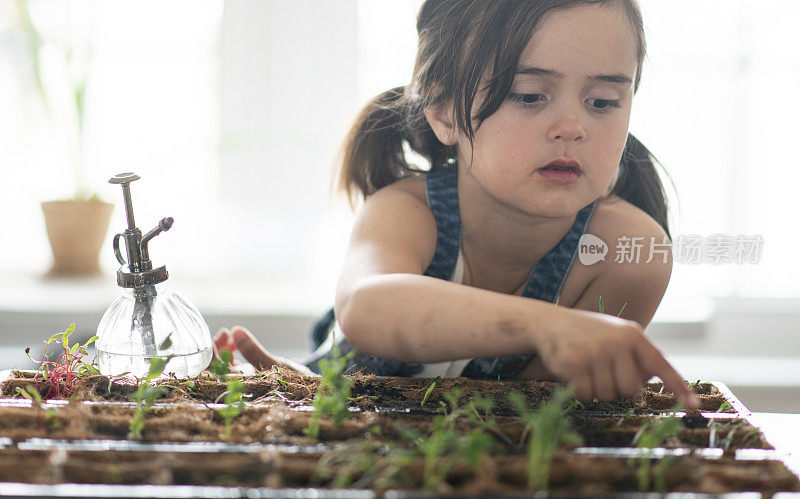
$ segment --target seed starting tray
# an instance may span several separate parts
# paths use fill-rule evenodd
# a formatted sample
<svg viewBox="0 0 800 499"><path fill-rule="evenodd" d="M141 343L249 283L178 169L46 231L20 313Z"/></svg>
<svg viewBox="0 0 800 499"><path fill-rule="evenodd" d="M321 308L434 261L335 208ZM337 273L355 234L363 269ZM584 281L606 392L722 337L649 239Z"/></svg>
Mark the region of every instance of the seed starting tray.
<svg viewBox="0 0 800 499"><path fill-rule="evenodd" d="M266 498L404 498L454 495L460 497L528 496L524 486L505 490L463 486L482 471L454 470L464 477L436 493L420 488L377 489L368 487L340 488L331 488L330 484L304 483L296 477L310 473L329 453L343 449L370 423L341 438L322 438L318 443L299 436L294 443L278 439L270 442L270 423L255 442L194 441L142 441L123 438L49 438L45 436L9 437L4 423L16 418L46 426L63 411L79 409L89 414L132 409L134 402L45 400L38 406L26 398L0 398L0 414L9 410L6 420L0 416L0 497L43 497ZM731 483L731 490L720 490L703 481L697 490L685 490L680 481L668 484L667 489L689 497L749 497L753 494L799 496L800 455L792 449L772 449L760 431L751 434L732 449L710 447L698 441L688 445L643 449L612 442L615 438L630 439L627 418L639 424L645 420L666 416L667 411L654 409L650 413L596 410L590 404L580 411L581 420L591 429L593 425L606 431L600 440L609 445L586 445L559 450L551 467L552 496L598 496L653 497L652 493L637 492L621 474L635 475L635 469L629 461L648 456L656 463L668 459L691 468L707 468L706 476L733 475L718 482ZM752 414L722 382L703 383L705 390L716 398L696 413L668 413L687 421L692 418L709 428L712 441L716 425L744 421L758 429ZM410 401L408 408L378 407L373 411L355 409L353 413L376 422L395 414L410 421L432 421L435 411L421 406L419 399ZM523 453L495 454L487 470L500 483L508 473L524 473L527 456ZM308 417L312 410L307 401L281 405L284 423ZM603 487L604 477L590 477L602 485L591 488L581 486L583 470L595 467L622 491ZM182 402L183 410L205 416L223 404ZM157 416L175 407L175 403L155 403L150 411ZM371 377L366 383L409 383L408 379ZM257 400L247 404L247 410L268 410L271 403ZM562 476L570 486L559 488L559 471L582 476L577 479ZM0 371L1 386L21 371ZM708 410L711 402L715 407L719 399L729 402L726 411ZM628 472L623 465L602 472L605 463L628 462ZM494 386L508 384L510 390L527 384L523 382L497 382ZM103 424L114 425L102 420L91 423L104 432ZM420 387L428 387L433 380L416 380ZM761 472L771 483L758 482ZM37 483L25 483L33 475ZM726 473L717 471L724 462ZM613 417L618 422L606 424ZM476 382L464 380L465 385Z"/></svg>

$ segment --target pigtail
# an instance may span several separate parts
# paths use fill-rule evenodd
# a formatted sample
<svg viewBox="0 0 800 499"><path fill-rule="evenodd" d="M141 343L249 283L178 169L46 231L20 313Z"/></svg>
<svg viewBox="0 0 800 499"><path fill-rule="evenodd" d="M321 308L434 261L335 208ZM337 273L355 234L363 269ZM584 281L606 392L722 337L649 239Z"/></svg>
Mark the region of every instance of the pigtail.
<svg viewBox="0 0 800 499"><path fill-rule="evenodd" d="M346 195L353 206L381 188L407 176L424 174L429 168L410 164L406 156L406 145L429 162L431 168L444 162L441 152L446 149L438 140L424 116L421 104L408 95L405 87L396 87L377 96L367 103L354 120L343 144L342 159L338 174L338 189Z"/></svg>
<svg viewBox="0 0 800 499"><path fill-rule="evenodd" d="M629 134L622 157L619 176L611 194L616 195L643 210L661 225L667 235L671 239L668 223L668 205L666 195L658 173L655 167L657 161L650 151L637 139L633 135Z"/></svg>

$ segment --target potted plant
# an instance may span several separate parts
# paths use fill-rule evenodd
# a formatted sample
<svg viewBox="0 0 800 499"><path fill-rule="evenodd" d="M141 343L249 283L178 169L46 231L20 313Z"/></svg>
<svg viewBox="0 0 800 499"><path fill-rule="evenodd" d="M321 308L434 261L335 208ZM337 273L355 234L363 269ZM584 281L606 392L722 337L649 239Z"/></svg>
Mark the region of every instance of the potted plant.
<svg viewBox="0 0 800 499"><path fill-rule="evenodd" d="M78 44L67 36L57 40L46 40L39 32L31 15L29 1L17 2L20 26L27 37L34 78L43 103L50 110L57 104L62 110L60 123L67 138L69 150L68 161L74 181L74 190L71 196L64 199L46 201L41 204L54 261L47 275L90 275L100 273L99 254L107 232L113 205L102 200L88 189L84 176L83 132L86 90L90 53L88 43ZM64 74L45 82L42 76L42 51L49 47L51 54L60 54ZM64 22L69 22L69 16L65 16ZM57 89L51 87L63 85Z"/></svg>

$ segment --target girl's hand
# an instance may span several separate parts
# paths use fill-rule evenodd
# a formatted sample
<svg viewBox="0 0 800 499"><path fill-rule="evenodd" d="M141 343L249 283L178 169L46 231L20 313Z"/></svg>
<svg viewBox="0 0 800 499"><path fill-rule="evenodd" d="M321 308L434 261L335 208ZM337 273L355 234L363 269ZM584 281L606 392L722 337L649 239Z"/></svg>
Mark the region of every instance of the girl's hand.
<svg viewBox="0 0 800 499"><path fill-rule="evenodd" d="M233 355L237 350L251 364L256 371L265 371L276 365L282 368L296 371L308 375L314 375L309 369L286 358L281 359L267 351L254 336L251 332L241 326L234 326L230 331L223 327L213 338L214 357L218 359L218 352L222 349L228 349ZM240 370L241 365L234 360L231 367L232 370Z"/></svg>
<svg viewBox="0 0 800 499"><path fill-rule="evenodd" d="M609 402L618 396L633 397L638 395L643 384L653 376L661 378L665 385L688 409L699 409L699 401L677 372L667 361L656 347L645 337L643 329L638 323L608 315L571 309L554 321L550 328L537 338L537 350L546 369L573 387L578 398L586 401L596 398Z"/></svg>

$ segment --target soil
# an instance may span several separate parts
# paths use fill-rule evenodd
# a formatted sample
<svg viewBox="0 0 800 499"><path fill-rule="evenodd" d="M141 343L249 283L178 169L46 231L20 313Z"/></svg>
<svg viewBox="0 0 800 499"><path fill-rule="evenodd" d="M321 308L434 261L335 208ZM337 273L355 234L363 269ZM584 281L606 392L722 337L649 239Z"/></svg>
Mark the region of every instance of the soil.
<svg viewBox="0 0 800 499"><path fill-rule="evenodd" d="M426 491L441 494L522 494L528 491L527 444L530 433L512 408L507 394L513 390L522 394L533 409L550 398L557 384L542 382L496 382L440 378L425 399L433 379L353 376L349 418L339 427L328 417L322 417L318 439L306 437L319 378L272 371L242 378L248 402L225 436L225 421L217 410L227 386L208 374L194 379L192 388L178 380L160 380L167 393L146 413L141 439L129 439L129 426L135 412L131 397L137 386L96 376L78 381L70 400L47 399L48 386L32 372L15 372L0 388L0 482L201 485L270 488L344 488L384 490ZM754 491L769 495L779 491L800 491L799 479L780 462L781 456L748 421L746 409L709 382L696 386L702 410L680 414L681 430L647 458L634 445L635 437L645 423L660 420L677 402L659 383L648 384L636 398L581 404L567 415L583 442L564 445L555 453L549 475L549 491L555 494L575 495L639 491L639 464L651 460L651 475L664 462L666 491L708 493ZM441 430L444 395L456 388L463 390L458 405L465 406L474 393L492 397L493 409L477 418L462 417L453 424L460 440L479 429L491 436L491 450L479 457L475 467L455 454L427 462L423 454L411 451L422 436ZM12 399L23 386L31 386L42 395L43 403ZM651 479L647 490L655 490L656 482Z"/></svg>

